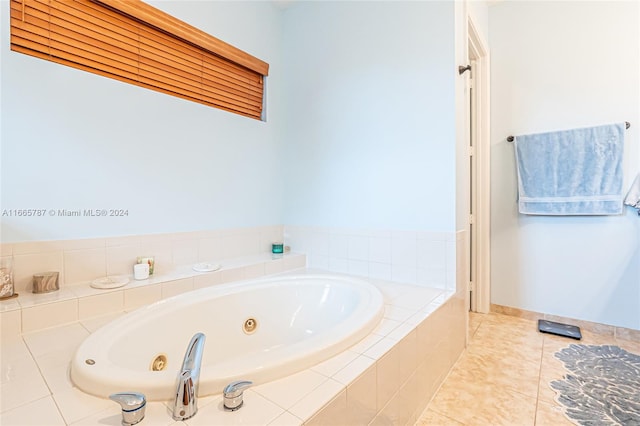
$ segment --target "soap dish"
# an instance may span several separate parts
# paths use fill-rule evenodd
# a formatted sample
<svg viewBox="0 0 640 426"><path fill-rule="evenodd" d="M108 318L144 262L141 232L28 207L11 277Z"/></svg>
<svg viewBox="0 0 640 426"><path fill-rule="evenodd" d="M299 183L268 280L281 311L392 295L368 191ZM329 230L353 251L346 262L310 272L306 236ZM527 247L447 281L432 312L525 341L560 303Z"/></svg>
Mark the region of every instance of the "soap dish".
<svg viewBox="0 0 640 426"><path fill-rule="evenodd" d="M129 282L129 278L126 276L107 276L107 277L96 279L90 283L90 287L98 289L112 289L121 287L125 285Z"/></svg>
<svg viewBox="0 0 640 426"><path fill-rule="evenodd" d="M206 263L200 263L196 264L193 266L193 270L197 272L211 272L219 270L222 266L219 264L208 263L204 262Z"/></svg>

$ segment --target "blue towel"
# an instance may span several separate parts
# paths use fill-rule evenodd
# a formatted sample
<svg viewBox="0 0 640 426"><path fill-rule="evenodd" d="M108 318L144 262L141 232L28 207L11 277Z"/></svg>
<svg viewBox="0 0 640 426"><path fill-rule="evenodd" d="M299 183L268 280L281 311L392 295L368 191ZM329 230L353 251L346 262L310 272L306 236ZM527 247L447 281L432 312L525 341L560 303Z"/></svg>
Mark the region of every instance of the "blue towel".
<svg viewBox="0 0 640 426"><path fill-rule="evenodd" d="M622 183L623 177L622 165L625 127L624 123L562 131L519 136L515 137L515 148L517 169L520 213L536 215L615 215L623 213Z"/></svg>

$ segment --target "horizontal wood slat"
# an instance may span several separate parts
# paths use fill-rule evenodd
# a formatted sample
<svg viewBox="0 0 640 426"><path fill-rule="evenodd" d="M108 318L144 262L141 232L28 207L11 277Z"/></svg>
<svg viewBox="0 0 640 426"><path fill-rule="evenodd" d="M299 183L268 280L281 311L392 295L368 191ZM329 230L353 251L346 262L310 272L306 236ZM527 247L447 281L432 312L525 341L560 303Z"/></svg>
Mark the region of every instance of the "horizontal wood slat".
<svg viewBox="0 0 640 426"><path fill-rule="evenodd" d="M162 31L173 35L197 46L252 70L261 75L268 75L268 64L188 24L139 0L91 0L110 7L158 29Z"/></svg>
<svg viewBox="0 0 640 426"><path fill-rule="evenodd" d="M261 119L264 91L263 77L268 71L268 65L245 53L137 0L107 0L11 0L11 46L12 50L167 94L257 119ZM160 26L158 20L166 20L165 24ZM186 37L189 31L193 32L192 37ZM169 34L172 29L179 34ZM223 52L229 56L220 57Z"/></svg>

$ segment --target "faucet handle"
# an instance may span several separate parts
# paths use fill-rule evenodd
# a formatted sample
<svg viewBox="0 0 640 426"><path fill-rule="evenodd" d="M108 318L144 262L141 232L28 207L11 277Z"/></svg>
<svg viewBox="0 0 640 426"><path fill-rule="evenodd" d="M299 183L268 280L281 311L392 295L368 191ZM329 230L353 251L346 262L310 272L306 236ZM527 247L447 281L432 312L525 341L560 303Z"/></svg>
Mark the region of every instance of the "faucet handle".
<svg viewBox="0 0 640 426"><path fill-rule="evenodd" d="M135 392L123 392L109 395L109 399L119 403L122 409L122 425L125 426L135 425L144 419L146 404L146 399L143 394Z"/></svg>
<svg viewBox="0 0 640 426"><path fill-rule="evenodd" d="M223 393L224 408L231 411L234 411L240 408L243 404L243 391L254 383L250 381L236 381L231 383L224 388Z"/></svg>

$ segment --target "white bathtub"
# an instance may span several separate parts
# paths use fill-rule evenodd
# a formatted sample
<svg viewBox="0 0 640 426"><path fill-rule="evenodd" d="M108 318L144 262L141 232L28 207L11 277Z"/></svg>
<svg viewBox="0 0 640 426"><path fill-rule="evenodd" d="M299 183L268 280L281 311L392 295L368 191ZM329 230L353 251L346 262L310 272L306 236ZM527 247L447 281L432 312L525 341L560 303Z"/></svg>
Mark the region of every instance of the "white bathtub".
<svg viewBox="0 0 640 426"><path fill-rule="evenodd" d="M286 276L221 285L193 291L158 302L130 313L110 323L93 333L80 345L71 362L71 379L81 390L103 398L114 392L133 391L144 393L148 400L169 400L175 396L176 379L187 345L194 334L200 331L206 335L199 389L200 396L220 393L227 384L235 380L251 380L257 385L306 369L343 351L369 334L382 318L384 307L382 295L376 287L364 281L331 275ZM166 355L166 369L152 372L151 365L158 355ZM245 320L253 318L258 324L252 335L244 331Z"/></svg>

